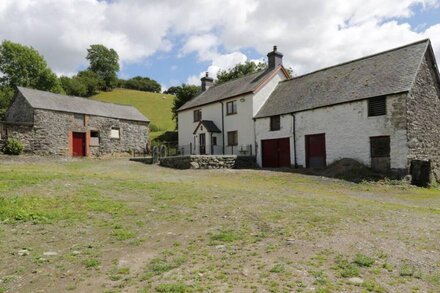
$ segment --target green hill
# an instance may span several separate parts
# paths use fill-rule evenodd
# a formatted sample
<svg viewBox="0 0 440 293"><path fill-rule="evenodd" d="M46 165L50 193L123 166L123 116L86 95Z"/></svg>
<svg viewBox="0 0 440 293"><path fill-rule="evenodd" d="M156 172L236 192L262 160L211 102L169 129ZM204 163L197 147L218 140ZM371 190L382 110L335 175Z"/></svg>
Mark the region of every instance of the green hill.
<svg viewBox="0 0 440 293"><path fill-rule="evenodd" d="M147 92L125 89L116 89L110 92L102 92L92 97L92 99L119 104L127 104L135 107L151 121L150 128L152 132L150 138L154 138L166 131L175 129L175 123L172 119L172 114L171 110L173 103L174 96L165 94Z"/></svg>

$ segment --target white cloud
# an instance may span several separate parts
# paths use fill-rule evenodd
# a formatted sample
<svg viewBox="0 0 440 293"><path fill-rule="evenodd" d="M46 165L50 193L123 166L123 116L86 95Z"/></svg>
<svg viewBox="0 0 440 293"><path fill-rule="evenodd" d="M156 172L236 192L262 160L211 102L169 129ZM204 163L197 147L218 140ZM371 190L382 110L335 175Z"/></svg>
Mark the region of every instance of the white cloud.
<svg viewBox="0 0 440 293"><path fill-rule="evenodd" d="M93 0L0 0L0 39L7 39L36 47L45 57L57 73L70 73L85 65L86 48L93 43L100 43L116 49L123 63L137 62L159 51L168 51L178 44L172 40L184 40L183 46L177 50L181 56L195 52L198 60L211 63L207 69L214 77L219 68L226 69L248 59L239 51L244 48L253 48L263 56L276 44L285 56L285 63L293 68L297 74L383 50L428 37L432 39L436 54L440 57L440 24L422 27L426 31L418 32L403 20L411 16L415 5L422 5L429 9L439 6L440 0L336 0L332 1L318 0L214 0L208 1L188 0L184 1L166 0L159 1L133 0L117 0L109 2ZM188 82L198 82L199 75L189 77ZM400 18L399 22L394 21L396 17Z"/></svg>

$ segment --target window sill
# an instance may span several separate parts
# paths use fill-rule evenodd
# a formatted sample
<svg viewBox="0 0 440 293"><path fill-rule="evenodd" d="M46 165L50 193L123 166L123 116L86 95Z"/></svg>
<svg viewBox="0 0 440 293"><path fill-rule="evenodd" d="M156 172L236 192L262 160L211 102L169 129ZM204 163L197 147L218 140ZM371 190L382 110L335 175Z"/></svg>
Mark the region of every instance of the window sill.
<svg viewBox="0 0 440 293"><path fill-rule="evenodd" d="M227 112L226 116L230 116L238 114L237 112L233 113L229 113L229 115Z"/></svg>

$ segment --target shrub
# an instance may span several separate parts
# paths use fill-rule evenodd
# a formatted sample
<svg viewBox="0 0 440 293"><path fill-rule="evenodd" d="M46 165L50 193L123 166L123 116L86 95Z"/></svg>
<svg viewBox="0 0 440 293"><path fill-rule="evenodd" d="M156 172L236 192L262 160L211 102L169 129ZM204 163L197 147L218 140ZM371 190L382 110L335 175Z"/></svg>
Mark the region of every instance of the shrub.
<svg viewBox="0 0 440 293"><path fill-rule="evenodd" d="M359 253L360 254L356 254L356 255L353 262L359 266L362 267L371 267L375 261L374 259L370 257Z"/></svg>
<svg viewBox="0 0 440 293"><path fill-rule="evenodd" d="M8 139L4 147L3 146L3 151L5 154L12 155L19 155L22 153L23 149L23 145L19 140L13 139Z"/></svg>

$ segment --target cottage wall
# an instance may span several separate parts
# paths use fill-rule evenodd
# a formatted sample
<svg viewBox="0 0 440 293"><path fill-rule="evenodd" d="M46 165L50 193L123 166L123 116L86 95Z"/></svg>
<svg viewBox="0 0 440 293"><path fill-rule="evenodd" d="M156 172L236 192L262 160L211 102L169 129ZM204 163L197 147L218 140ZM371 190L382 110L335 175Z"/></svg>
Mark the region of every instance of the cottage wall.
<svg viewBox="0 0 440 293"><path fill-rule="evenodd" d="M430 54L426 54L422 62L415 80L414 85L410 93L407 101L408 133L408 164L412 160L431 160L436 181L440 181L440 100L439 85L436 79L436 74L435 70L432 66L433 62L432 58Z"/></svg>
<svg viewBox="0 0 440 293"><path fill-rule="evenodd" d="M407 169L406 120L405 98L407 94L400 94L386 97L387 115L382 116L368 117L368 100L357 101L296 113L296 122L295 131L297 164L306 167L305 140L306 135L325 133L326 153L326 163L330 164L335 161L344 158L350 158L358 160L367 166L371 166L370 145L369 137L390 135L391 159L391 169ZM269 131L270 118L256 119L256 130L258 145L257 163L262 166L261 147L261 140L268 139L289 137L291 148L291 163L294 164L293 126L293 115L284 115L281 120L281 131Z"/></svg>

